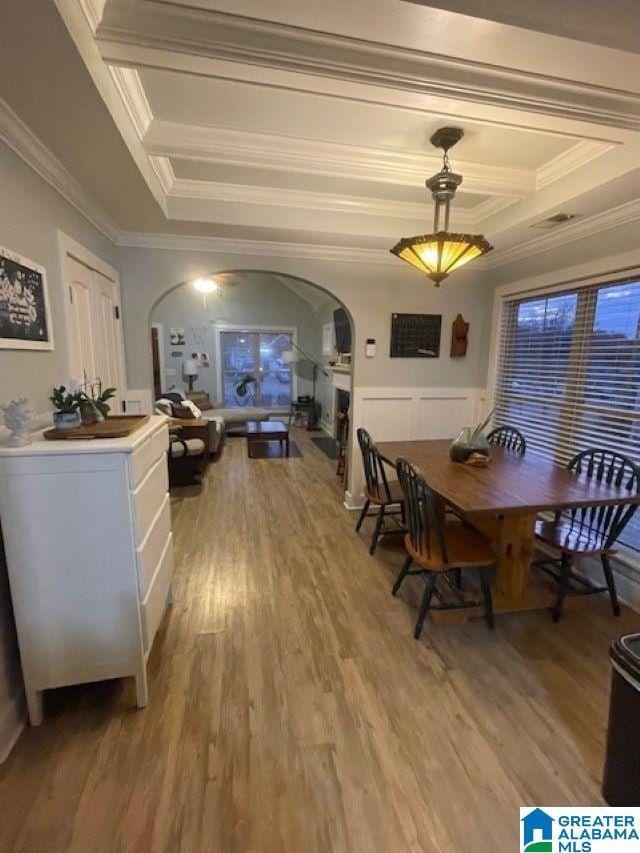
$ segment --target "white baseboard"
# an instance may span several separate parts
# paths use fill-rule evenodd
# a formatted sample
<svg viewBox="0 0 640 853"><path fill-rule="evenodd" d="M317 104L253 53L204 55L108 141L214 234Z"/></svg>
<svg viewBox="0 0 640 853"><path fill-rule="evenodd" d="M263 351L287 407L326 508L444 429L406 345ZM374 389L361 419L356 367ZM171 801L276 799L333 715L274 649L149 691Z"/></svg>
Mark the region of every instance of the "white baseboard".
<svg viewBox="0 0 640 853"><path fill-rule="evenodd" d="M13 748L26 724L26 714L23 695L18 695L9 700L0 717L0 765L4 762Z"/></svg>
<svg viewBox="0 0 640 853"><path fill-rule="evenodd" d="M364 505L364 499L363 495L353 495L350 491L346 490L344 494L345 498L344 501L344 505L347 509L352 511L361 510Z"/></svg>
<svg viewBox="0 0 640 853"><path fill-rule="evenodd" d="M323 420L320 420L319 426L328 436L332 438L334 437L333 432L333 424L330 423Z"/></svg>

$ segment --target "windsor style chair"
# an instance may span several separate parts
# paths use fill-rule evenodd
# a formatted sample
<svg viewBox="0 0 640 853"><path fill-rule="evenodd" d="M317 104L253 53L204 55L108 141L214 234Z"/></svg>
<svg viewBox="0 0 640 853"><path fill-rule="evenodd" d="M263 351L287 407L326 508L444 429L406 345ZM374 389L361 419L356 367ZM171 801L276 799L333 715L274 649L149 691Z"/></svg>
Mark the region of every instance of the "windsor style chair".
<svg viewBox="0 0 640 853"><path fill-rule="evenodd" d="M503 447L506 449L522 455L526 452L526 442L522 433L514 427L508 426L500 426L491 431L487 437L489 444Z"/></svg>
<svg viewBox="0 0 640 853"><path fill-rule="evenodd" d="M369 551L373 555L381 534L406 532L404 527L383 528L384 519L399 514L404 522L403 494L400 485L396 479L389 482L385 468L386 463L382 458L370 434L363 428L358 428L357 433L357 439L361 451L365 478L365 502L356 527L358 533L372 504L378 507L377 520L372 536Z"/></svg>
<svg viewBox="0 0 640 853"><path fill-rule="evenodd" d="M558 586L558 595L553 611L553 621L559 621L565 597L569 591L581 594L589 594L608 591L614 615L619 615L620 611L610 557L616 550L616 541L637 510L637 504L615 504L573 508L556 512L553 521L537 520L535 527L535 537L559 552L559 558L538 560L535 564L556 578ZM626 456L610 451L592 448L579 453L568 463L567 470L586 483L593 481L615 487L637 497L640 493L640 469ZM596 586L573 570L575 555L600 557L606 586Z"/></svg>
<svg viewBox="0 0 640 853"><path fill-rule="evenodd" d="M462 598L456 573L464 569L478 570L484 601L484 613L489 628L494 628L493 610L489 571L496 563L496 557L488 541L479 531L461 521L445 521L445 509L442 501L430 488L418 470L405 459L398 458L396 468L405 500L405 514L408 531L405 536L406 559L392 589L392 595L396 595L406 575L420 575L426 581L414 633L415 639L419 639L429 610L448 610L477 607L479 602ZM441 586L443 581L448 585L448 598L443 597ZM435 595L438 603L432 606L431 602Z"/></svg>

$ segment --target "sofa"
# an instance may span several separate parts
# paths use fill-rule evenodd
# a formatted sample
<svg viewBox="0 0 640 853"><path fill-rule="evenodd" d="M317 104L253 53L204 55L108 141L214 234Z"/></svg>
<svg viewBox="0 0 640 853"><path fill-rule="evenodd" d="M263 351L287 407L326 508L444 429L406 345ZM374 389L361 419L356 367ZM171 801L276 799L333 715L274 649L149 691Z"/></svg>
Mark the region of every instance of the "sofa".
<svg viewBox="0 0 640 853"><path fill-rule="evenodd" d="M226 408L215 408L201 412L201 418L214 420L219 419L223 420L226 434L242 434L246 429L246 423L250 421L265 421L269 420L271 416L282 418L288 418L290 410L286 409L281 411L259 407L248 407Z"/></svg>
<svg viewBox="0 0 640 853"><path fill-rule="evenodd" d="M290 412L288 407L280 409L270 409L252 406L228 408L214 406L210 409L195 409L183 392L179 391L165 392L165 396L155 403L156 410L174 417L187 419L195 416L196 410L198 419L210 421L209 441L210 455L215 455L226 434L244 434L247 421L266 421L273 417L281 419L288 419Z"/></svg>
<svg viewBox="0 0 640 853"><path fill-rule="evenodd" d="M225 437L225 421L223 417L212 411L206 412L197 412L192 409L181 392L168 392L165 396L155 401L154 407L156 412L184 422L184 432L190 438L196 437L190 427L195 424L199 425L203 421L207 421L208 427L205 445L208 457L212 457L217 453Z"/></svg>

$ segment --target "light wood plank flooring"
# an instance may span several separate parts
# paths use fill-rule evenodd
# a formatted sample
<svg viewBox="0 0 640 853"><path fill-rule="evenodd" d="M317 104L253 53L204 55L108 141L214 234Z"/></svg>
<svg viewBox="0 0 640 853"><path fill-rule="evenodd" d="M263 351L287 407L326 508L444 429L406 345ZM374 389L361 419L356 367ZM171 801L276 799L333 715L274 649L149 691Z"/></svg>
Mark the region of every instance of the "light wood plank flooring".
<svg viewBox="0 0 640 853"><path fill-rule="evenodd" d="M520 804L598 804L609 685L608 641L640 620L627 611L615 622L604 599L594 597L555 627L546 613L500 617L494 634L481 621L458 625L427 625L420 643L411 638L419 580L412 577L396 600L388 592L401 558L399 543L388 540L373 559L365 548L372 522L366 522L360 539L353 533L356 517L343 508L333 464L298 430L294 437L303 458L247 460L244 440L229 440L219 461L210 467L202 490L185 489L174 502L177 559L176 600L158 636L150 662L151 705L145 711L135 711L133 684L121 681L50 692L43 726L26 731L0 772L0 850L5 851L214 851L220 853L363 851L509 851L516 848Z"/></svg>

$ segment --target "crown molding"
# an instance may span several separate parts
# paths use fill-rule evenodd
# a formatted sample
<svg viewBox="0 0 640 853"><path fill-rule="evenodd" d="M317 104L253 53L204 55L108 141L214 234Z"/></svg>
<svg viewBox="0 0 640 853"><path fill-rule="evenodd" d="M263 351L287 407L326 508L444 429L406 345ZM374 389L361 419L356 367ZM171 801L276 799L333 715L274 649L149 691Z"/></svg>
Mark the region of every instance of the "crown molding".
<svg viewBox="0 0 640 853"><path fill-rule="evenodd" d="M84 188L9 106L4 100L0 99L0 139L18 156L55 190L62 196L99 231L110 240L115 243L120 232L118 225L106 212L102 210Z"/></svg>
<svg viewBox="0 0 640 853"><path fill-rule="evenodd" d="M165 157L149 156L149 161L154 171L157 176L165 196L169 194L176 180L171 161Z"/></svg>
<svg viewBox="0 0 640 853"><path fill-rule="evenodd" d="M636 199L617 206L591 216L568 223L547 234L510 248L495 251L486 257L489 268L495 268L543 253L581 239L589 238L609 229L621 226L640 219L640 199Z"/></svg>
<svg viewBox="0 0 640 853"><path fill-rule="evenodd" d="M139 138L143 138L153 120L153 115L143 86L138 71L133 68L114 66L109 66L109 70L117 90L123 102Z"/></svg>
<svg viewBox="0 0 640 853"><path fill-rule="evenodd" d="M424 221L431 217L433 209L429 199L425 198L424 204L379 198L341 195L268 186L248 185L175 178L167 198L182 198L273 207L279 207L337 213L352 213L358 215ZM456 227L473 227L473 219L469 212L458 207L455 211Z"/></svg>
<svg viewBox="0 0 640 853"><path fill-rule="evenodd" d="M79 0L79 4L94 34L100 22L107 0Z"/></svg>
<svg viewBox="0 0 640 853"><path fill-rule="evenodd" d="M294 258L313 260L380 264L397 266L397 259L386 250L368 248L254 240L152 233L128 232L122 231L116 243L119 247L154 249L176 251L192 251L222 254L233 254L245 256Z"/></svg>
<svg viewBox="0 0 640 853"><path fill-rule="evenodd" d="M587 164L596 158L616 147L615 144L599 142L590 140L581 140L566 151L558 155L537 169L535 173L535 189L540 189L564 177L571 172Z"/></svg>
<svg viewBox="0 0 640 853"><path fill-rule="evenodd" d="M161 67L166 54L172 55L172 69L207 74L205 62L193 64L192 59L227 62L230 76L243 64L293 72L299 75L330 78L362 84L512 108L619 128L640 129L640 92L600 85L588 79L593 76L584 47L580 55L588 82L475 60L395 45L211 10L206 10L166 3L136 3L131 0L110 0L95 34L105 62ZM625 67L630 66L631 55L611 50ZM210 73L220 74L219 65ZM601 51L591 52L603 57Z"/></svg>
<svg viewBox="0 0 640 853"><path fill-rule="evenodd" d="M145 150L152 155L204 161L245 167L249 162L253 167L358 180L365 180L407 186L421 185L427 176L440 170L443 159L426 148L423 153L345 144L276 134L270 134L215 127L205 127L155 120L150 123L143 140ZM465 191L486 194L519 195L534 191L536 183L536 172L529 168L501 167L459 160L455 157L455 169L463 174Z"/></svg>
<svg viewBox="0 0 640 853"><path fill-rule="evenodd" d="M494 196L484 201L472 208L474 226L477 227L486 219L495 214L509 207L513 204L518 201L520 197L516 196L507 197L505 196Z"/></svg>

